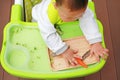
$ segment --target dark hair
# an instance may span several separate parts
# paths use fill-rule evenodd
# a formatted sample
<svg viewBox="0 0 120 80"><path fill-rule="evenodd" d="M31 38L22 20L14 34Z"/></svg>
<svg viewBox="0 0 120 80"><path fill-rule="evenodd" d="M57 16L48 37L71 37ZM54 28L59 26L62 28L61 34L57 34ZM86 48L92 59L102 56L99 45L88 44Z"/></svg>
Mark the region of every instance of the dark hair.
<svg viewBox="0 0 120 80"><path fill-rule="evenodd" d="M66 4L68 8L72 11L86 8L88 3L88 0L56 0L56 5L58 6L62 6L60 5Z"/></svg>

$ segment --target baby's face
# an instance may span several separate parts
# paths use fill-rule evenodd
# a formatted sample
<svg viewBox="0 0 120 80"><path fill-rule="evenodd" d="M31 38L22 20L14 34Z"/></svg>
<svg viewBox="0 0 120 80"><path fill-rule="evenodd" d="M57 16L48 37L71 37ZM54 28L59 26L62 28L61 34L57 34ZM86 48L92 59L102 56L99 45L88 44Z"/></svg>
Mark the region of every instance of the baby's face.
<svg viewBox="0 0 120 80"><path fill-rule="evenodd" d="M57 7L57 9L61 19L65 22L75 21L75 20L79 19L82 15L84 13L85 9L82 9L74 11L69 11L71 10L63 6L59 6L61 7Z"/></svg>

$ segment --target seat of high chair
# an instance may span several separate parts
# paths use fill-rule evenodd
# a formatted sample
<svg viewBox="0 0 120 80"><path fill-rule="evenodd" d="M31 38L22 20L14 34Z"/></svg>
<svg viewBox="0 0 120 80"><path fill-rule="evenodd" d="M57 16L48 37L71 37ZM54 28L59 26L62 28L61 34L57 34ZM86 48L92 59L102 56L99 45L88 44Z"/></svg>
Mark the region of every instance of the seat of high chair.
<svg viewBox="0 0 120 80"><path fill-rule="evenodd" d="M1 55L0 54L1 60L1 64L4 69L9 73L16 76L26 78L32 78L51 79L68 78L77 77L81 77L92 74L102 69L106 61L102 59L101 58L100 62L90 65L88 65L88 68L85 68L81 67L64 70L58 71L52 71L48 53L48 49L41 36L39 31L37 23L28 22L24 22L18 19L22 19L20 17L17 19L14 19L17 18L15 17L20 15L20 12L19 15L14 15L14 18L13 16L14 13L19 12L22 10L20 6L21 5L13 5L12 12L12 17L11 22L6 25L4 31L4 36L2 48ZM77 33L78 28L78 26L79 28L77 20L76 22L71 22L58 25L65 28L66 26L66 25L70 27L71 25L71 29L72 31L72 26L76 26L76 32L75 32L71 35L72 34L67 34L62 36L63 40L65 38L75 37L73 36L79 36L83 35L82 32ZM98 19L97 21L100 31L103 35L103 27L100 21ZM105 48L105 46L104 41L103 39L102 43ZM94 7L92 2L91 6ZM64 31L66 31L65 29Z"/></svg>

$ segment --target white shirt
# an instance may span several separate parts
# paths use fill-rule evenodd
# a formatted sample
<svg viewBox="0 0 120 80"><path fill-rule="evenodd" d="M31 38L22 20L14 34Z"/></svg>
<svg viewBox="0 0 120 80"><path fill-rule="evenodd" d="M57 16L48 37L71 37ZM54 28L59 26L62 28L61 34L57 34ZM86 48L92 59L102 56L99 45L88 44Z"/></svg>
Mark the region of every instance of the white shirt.
<svg viewBox="0 0 120 80"><path fill-rule="evenodd" d="M68 48L68 44L67 46L66 43L62 41L60 37L56 31L56 28L55 30L54 26L50 21L48 17L47 11L48 7L49 3L50 5L51 0L42 0L42 2L33 7L32 12L33 21L36 21L38 24L40 30L40 34L41 34L45 42L50 49L57 55L58 55L62 53ZM89 42L91 44L98 42L101 42L102 40L102 38L98 28L98 26L94 18L94 14L93 13L88 7L85 12L81 18L79 19L80 23L80 27L84 34L86 38Z"/></svg>

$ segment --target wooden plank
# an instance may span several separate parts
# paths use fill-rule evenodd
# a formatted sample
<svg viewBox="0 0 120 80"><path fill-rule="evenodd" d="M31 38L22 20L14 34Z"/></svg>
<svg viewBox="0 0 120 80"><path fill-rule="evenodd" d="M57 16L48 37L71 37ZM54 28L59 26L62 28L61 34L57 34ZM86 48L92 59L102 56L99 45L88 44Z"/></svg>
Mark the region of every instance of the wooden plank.
<svg viewBox="0 0 120 80"><path fill-rule="evenodd" d="M100 20L101 20L104 26L104 35L107 48L110 50L110 56L106 64L103 69L102 69L100 73L97 74L99 75L95 74L95 76L90 76L85 78L85 80L117 80L116 72L116 68L114 63L115 63L113 52L112 46L111 42L112 44L110 33L109 23L109 19L107 15L108 15L106 3L106 0L94 0L96 8L96 12L99 19Z"/></svg>
<svg viewBox="0 0 120 80"><path fill-rule="evenodd" d="M117 72L117 76L118 80L120 80L120 57L119 59L120 55L120 36L119 38L120 30L120 4L119 6L120 0L107 0L107 4L109 15L110 26L112 39L114 52L116 65Z"/></svg>
<svg viewBox="0 0 120 80"><path fill-rule="evenodd" d="M11 4L10 0L9 1L1 0L0 1L0 11L1 9L0 14L0 49L1 49L2 45L3 34L3 30L4 26L8 23L9 19L9 15L10 7ZM0 80L3 80L4 75L3 77L4 74L3 72L4 72L0 64ZM1 51L1 50L0 50L0 51Z"/></svg>
<svg viewBox="0 0 120 80"><path fill-rule="evenodd" d="M14 1L16 0L11 0L11 4L14 4Z"/></svg>
<svg viewBox="0 0 120 80"><path fill-rule="evenodd" d="M85 79L81 77L79 78L75 78L65 79L61 79L64 80L83 80Z"/></svg>
<svg viewBox="0 0 120 80"><path fill-rule="evenodd" d="M1 9L0 16L0 50L2 46L3 33L3 29L8 22L9 22L10 16L11 0L6 0L8 1L4 0L0 0L0 11ZM19 79L10 75L4 71L2 70L4 69L0 68L1 72L0 70L0 76L1 76L0 80L17 80Z"/></svg>
<svg viewBox="0 0 120 80"><path fill-rule="evenodd" d="M96 73L85 77L85 80L101 80L100 77L101 79L100 74L100 72L98 72Z"/></svg>
<svg viewBox="0 0 120 80"><path fill-rule="evenodd" d="M109 26L110 26L108 15L107 9L106 0L94 0L96 5L96 10L98 17L102 22L104 27L104 35L107 48L110 50L110 55L108 60L106 64L102 70L101 71L101 80L117 80L116 71L115 61L114 56L115 56L113 50L113 46L112 48L113 45L112 44L110 28Z"/></svg>
<svg viewBox="0 0 120 80"><path fill-rule="evenodd" d="M3 80L3 70L0 64L0 80Z"/></svg>
<svg viewBox="0 0 120 80"><path fill-rule="evenodd" d="M3 29L4 27L8 22L9 21L9 12L10 10L8 10L9 9L8 7L11 7L8 5L7 4L9 4L9 1L8 2L5 2L4 0L0 0L0 9L1 11L0 11L0 50L2 45ZM5 4L6 4L6 5ZM8 9L7 9L8 8ZM1 50L0 51L1 51Z"/></svg>
<svg viewBox="0 0 120 80"><path fill-rule="evenodd" d="M4 71L4 75L3 80L19 80L19 78L17 77L15 77L11 75Z"/></svg>

